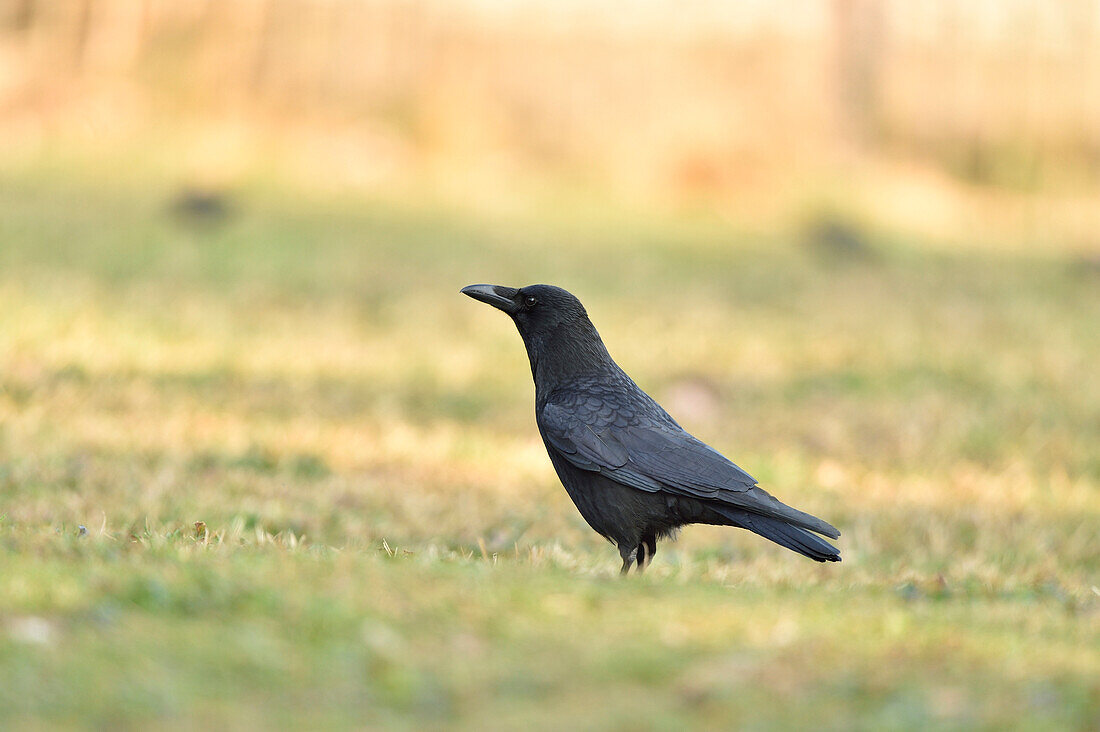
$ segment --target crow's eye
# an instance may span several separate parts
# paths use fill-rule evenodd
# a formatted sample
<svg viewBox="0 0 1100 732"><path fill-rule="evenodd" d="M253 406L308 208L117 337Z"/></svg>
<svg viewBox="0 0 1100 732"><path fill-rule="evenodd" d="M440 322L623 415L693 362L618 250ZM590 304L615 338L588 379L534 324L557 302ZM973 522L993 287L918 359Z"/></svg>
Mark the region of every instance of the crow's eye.
<svg viewBox="0 0 1100 732"><path fill-rule="evenodd" d="M537 304L538 300L533 296L529 296L525 298L525 307L530 308Z"/></svg>

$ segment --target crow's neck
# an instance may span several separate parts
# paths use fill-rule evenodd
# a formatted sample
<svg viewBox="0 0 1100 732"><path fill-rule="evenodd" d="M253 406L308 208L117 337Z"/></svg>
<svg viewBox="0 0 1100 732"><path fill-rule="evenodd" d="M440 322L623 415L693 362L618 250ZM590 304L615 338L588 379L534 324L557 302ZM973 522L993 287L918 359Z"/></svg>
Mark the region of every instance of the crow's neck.
<svg viewBox="0 0 1100 732"><path fill-rule="evenodd" d="M536 389L536 399L583 377L604 374L617 369L595 328L588 319L566 323L539 333L525 334L524 340L530 362Z"/></svg>

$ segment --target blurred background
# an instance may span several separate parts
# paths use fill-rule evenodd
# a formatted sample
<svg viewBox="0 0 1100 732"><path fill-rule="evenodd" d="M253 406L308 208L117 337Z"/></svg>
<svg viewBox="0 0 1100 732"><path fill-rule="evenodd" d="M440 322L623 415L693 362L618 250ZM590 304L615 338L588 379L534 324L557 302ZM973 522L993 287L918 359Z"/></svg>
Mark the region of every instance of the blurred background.
<svg viewBox="0 0 1100 732"><path fill-rule="evenodd" d="M297 0L0 0L0 726L437 727L726 728L732 718L752 728L1100 727L1100 165L1100 4L1094 0L968 2L877 0L708 1ZM844 563L821 568L745 533L697 526L662 547L646 577L617 583L617 553L586 527L555 478L533 424L529 366L512 324L457 291L477 282L562 285L582 298L617 361L688 429L733 458L780 498L841 527Z"/></svg>
<svg viewBox="0 0 1100 732"><path fill-rule="evenodd" d="M278 177L328 192L346 190L373 196L431 195L466 205L511 209L553 191L604 197L647 208L704 210L767 227L832 206L853 206L875 222L939 238L1095 248L1100 160L1100 12L1092 0L916 3L884 0L799 0L793 4L641 1L627 11L613 3L459 1L237 0L233 2L133 0L5 0L0 11L4 156L24 161L52 153L86 160L135 159L132 165L203 187L229 187L251 176Z"/></svg>

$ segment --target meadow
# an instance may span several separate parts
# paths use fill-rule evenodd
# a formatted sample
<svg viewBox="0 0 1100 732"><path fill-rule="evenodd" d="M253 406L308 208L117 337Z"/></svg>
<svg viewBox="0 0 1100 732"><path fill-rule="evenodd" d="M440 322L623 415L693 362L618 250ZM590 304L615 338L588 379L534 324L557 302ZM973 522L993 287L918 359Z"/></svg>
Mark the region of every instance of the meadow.
<svg viewBox="0 0 1100 732"><path fill-rule="evenodd" d="M1100 271L1095 260L1055 247L1005 250L929 242L871 228L808 223L761 235L709 215L562 214L553 207L513 214L473 214L444 207L315 195L278 184L245 183L208 211L179 202L177 188L160 178L56 170L47 166L0 173L0 728L145 727L571 728L1096 729L1100 722ZM582 298L617 361L694 433L733 458L780 498L839 526L844 563L822 567L744 532L696 526L661 547L648 574L620 580L618 554L583 523L552 472L534 426L529 368L519 338L505 317L458 294L467 283L539 283L562 284Z"/></svg>

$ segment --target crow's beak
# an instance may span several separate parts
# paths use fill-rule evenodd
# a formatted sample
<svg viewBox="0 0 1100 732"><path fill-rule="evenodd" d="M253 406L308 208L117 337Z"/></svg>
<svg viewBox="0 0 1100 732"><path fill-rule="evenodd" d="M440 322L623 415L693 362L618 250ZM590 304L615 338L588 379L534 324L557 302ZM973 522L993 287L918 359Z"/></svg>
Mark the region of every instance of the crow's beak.
<svg viewBox="0 0 1100 732"><path fill-rule="evenodd" d="M483 284L477 284L465 287L460 291L465 295L490 305L510 315L516 311L517 305L513 299L518 291L516 288Z"/></svg>

